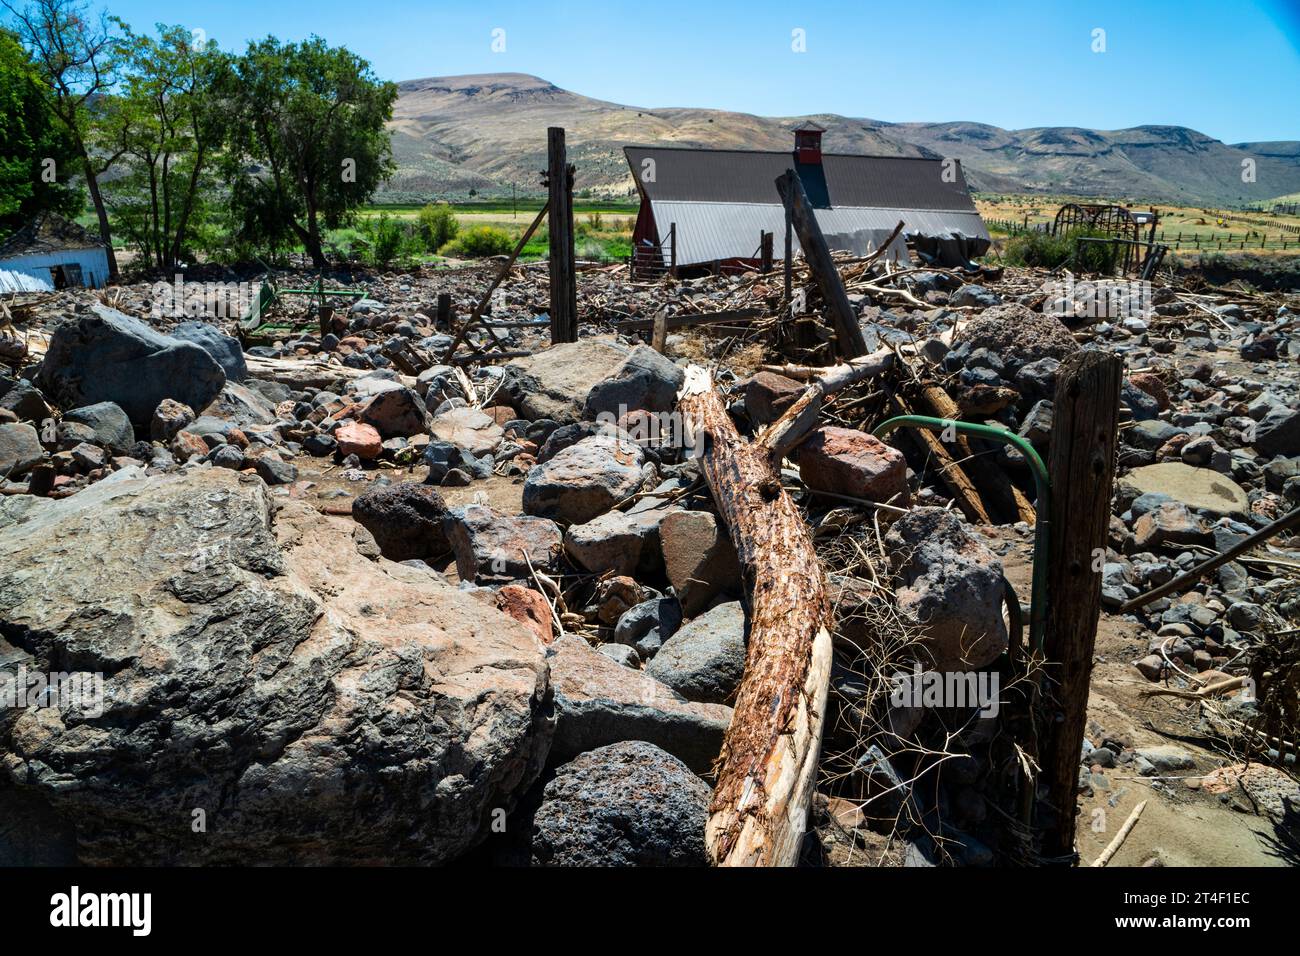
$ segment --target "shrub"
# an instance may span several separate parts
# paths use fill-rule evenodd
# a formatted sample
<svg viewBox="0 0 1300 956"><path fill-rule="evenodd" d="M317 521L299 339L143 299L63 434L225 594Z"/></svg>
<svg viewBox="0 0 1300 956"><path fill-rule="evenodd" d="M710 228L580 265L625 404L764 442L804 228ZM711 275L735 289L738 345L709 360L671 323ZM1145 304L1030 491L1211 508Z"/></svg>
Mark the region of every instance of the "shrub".
<svg viewBox="0 0 1300 956"><path fill-rule="evenodd" d="M402 251L405 230L403 224L384 213L371 226L372 233L371 244L371 256L375 265L388 266Z"/></svg>
<svg viewBox="0 0 1300 956"><path fill-rule="evenodd" d="M427 204L418 212L418 231L425 250L435 252L455 238L459 228L458 222L450 206L443 204Z"/></svg>
<svg viewBox="0 0 1300 956"><path fill-rule="evenodd" d="M472 227L461 232L457 238L447 243L438 250L440 255L474 258L481 258L498 255L508 255L513 249L515 242L506 230L496 227L483 225Z"/></svg>
<svg viewBox="0 0 1300 956"><path fill-rule="evenodd" d="M1012 265L1053 269L1064 265L1081 272L1113 274L1118 254L1117 245L1079 241L1086 238L1108 238L1104 233L1088 230L1076 230L1064 235L1052 235L1046 232L1032 231L1017 234L1007 241L1002 260Z"/></svg>

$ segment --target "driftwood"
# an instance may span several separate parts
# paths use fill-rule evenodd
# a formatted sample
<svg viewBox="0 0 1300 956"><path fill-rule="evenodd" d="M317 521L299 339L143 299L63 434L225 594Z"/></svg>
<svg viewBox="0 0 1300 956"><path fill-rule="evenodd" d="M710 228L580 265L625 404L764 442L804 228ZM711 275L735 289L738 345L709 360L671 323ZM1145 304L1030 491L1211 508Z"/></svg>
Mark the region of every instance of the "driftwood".
<svg viewBox="0 0 1300 956"><path fill-rule="evenodd" d="M780 482L779 463L783 451L796 443L816 422L816 412L827 393L888 368L892 353L879 353L826 371L782 417L751 443L738 434L706 369L689 367L679 406L692 436L704 433L702 471L739 556L749 596L750 632L745 671L718 763L718 779L704 838L714 864L730 866L788 866L797 861L816 777L829 685L832 647L824 576L813 547L812 534Z"/></svg>

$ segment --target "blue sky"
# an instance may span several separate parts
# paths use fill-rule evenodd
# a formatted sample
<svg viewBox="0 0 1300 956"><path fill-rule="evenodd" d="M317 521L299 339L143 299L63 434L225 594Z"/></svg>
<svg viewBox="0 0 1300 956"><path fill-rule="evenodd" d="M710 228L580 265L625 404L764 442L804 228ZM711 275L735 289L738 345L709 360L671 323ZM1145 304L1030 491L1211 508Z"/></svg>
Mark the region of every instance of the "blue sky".
<svg viewBox="0 0 1300 956"><path fill-rule="evenodd" d="M248 39L270 34L293 40L314 33L366 56L382 77L397 80L448 74L491 72L529 72L587 96L647 107L698 106L774 115L830 112L893 121L973 120L1011 128L1058 125L1112 129L1143 124L1183 124L1228 142L1300 138L1300 0L1095 0L1086 4L1059 0L966 2L889 0L790 3L767 0L601 0L594 2L419 0L108 0L107 7L139 29L159 20L204 30L224 47L240 50ZM505 52L492 52L492 30L505 30ZM806 52L792 52L794 29L805 30ZM1104 30L1105 52L1093 52L1096 29Z"/></svg>

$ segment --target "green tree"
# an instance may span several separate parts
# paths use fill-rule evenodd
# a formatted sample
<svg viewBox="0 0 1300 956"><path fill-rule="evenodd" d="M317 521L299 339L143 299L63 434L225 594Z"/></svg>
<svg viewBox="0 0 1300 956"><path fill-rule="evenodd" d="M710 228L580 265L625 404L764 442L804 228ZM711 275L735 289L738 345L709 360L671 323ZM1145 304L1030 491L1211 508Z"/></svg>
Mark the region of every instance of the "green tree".
<svg viewBox="0 0 1300 956"><path fill-rule="evenodd" d="M75 168L76 150L66 131L49 110L39 72L15 35L0 29L0 238L20 227L41 211L51 211L70 216L79 212L83 201L82 193L67 182L70 171Z"/></svg>
<svg viewBox="0 0 1300 956"><path fill-rule="evenodd" d="M326 265L321 232L339 227L393 171L390 138L386 128L397 93L395 84L377 80L366 61L342 47L332 48L315 36L301 43L282 43L273 37L253 43L235 65L236 83L230 118L232 142L224 163L239 234L246 239L264 242L277 249L293 239L301 243L318 269Z"/></svg>
<svg viewBox="0 0 1300 956"><path fill-rule="evenodd" d="M200 45L186 28L157 26L157 38L135 34L123 23L118 53L125 75L121 91L104 104L95 139L102 151L121 157L113 179L105 182L104 191L118 226L128 234L147 266L170 270L185 257L187 243L205 209L204 197L213 191L212 169L226 132L225 106L231 89L231 56L221 52L212 40Z"/></svg>
<svg viewBox="0 0 1300 956"><path fill-rule="evenodd" d="M106 244L110 281L117 279L118 269L113 249L110 224L98 179L116 161L117 155L96 153L91 146L91 127L105 96L113 90L116 80L116 38L107 14L92 15L85 0L35 0L20 8L8 0L0 1L13 17L13 30L28 49L43 82L42 88L48 109L55 116L68 135L98 219L100 236Z"/></svg>

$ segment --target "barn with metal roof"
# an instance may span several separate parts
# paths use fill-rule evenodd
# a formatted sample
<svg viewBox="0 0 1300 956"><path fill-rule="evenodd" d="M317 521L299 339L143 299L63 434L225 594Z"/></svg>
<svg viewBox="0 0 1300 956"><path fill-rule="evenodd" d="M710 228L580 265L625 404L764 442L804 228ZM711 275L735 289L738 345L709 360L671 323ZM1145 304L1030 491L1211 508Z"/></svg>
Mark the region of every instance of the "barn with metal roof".
<svg viewBox="0 0 1300 956"><path fill-rule="evenodd" d="M830 248L864 255L888 239L900 220L904 222L903 235L935 261L958 265L986 252L992 241L971 197L958 160L821 153L821 128L808 122L795 130L795 147L791 152L698 149L654 146L627 146L624 151L642 201L634 233L635 263L643 269L758 262L763 233L773 233L777 259L783 255L786 215L774 182L790 168L797 172ZM890 254L906 260L906 247L900 238Z"/></svg>
<svg viewBox="0 0 1300 956"><path fill-rule="evenodd" d="M79 225L56 214L47 212L40 215L0 243L0 269L13 273L20 273L52 288L78 287L97 288L103 286L108 277L108 264L106 246L100 238Z"/></svg>

